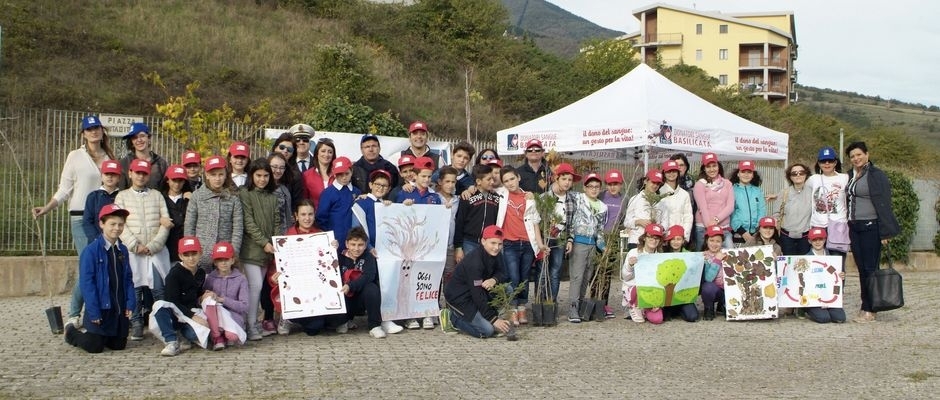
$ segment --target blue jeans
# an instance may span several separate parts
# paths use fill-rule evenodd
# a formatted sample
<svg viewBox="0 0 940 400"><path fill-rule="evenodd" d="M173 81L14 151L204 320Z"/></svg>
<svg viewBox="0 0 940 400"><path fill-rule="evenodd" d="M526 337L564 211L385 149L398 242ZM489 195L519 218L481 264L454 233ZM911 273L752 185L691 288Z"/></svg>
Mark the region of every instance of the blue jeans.
<svg viewBox="0 0 940 400"><path fill-rule="evenodd" d="M464 240L461 247L464 257L468 255L473 251L481 247L479 240Z"/></svg>
<svg viewBox="0 0 940 400"><path fill-rule="evenodd" d="M866 286L866 281L880 266L882 244L881 242L879 225L877 220L860 220L858 221L849 221L850 246L858 269L861 286L860 294L861 296L861 310L871 312L871 298Z"/></svg>
<svg viewBox="0 0 940 400"><path fill-rule="evenodd" d="M826 323L833 322L840 323L846 321L846 315L844 309L840 308L828 308L812 307L804 309L809 319L818 323Z"/></svg>
<svg viewBox="0 0 940 400"><path fill-rule="evenodd" d="M507 269L508 275L511 283L510 292L514 290L523 280L528 280L530 271L535 255L530 242L521 240L519 241L503 241L503 251L504 263ZM528 301L528 282L524 288L516 297L512 302L513 305L525 305Z"/></svg>
<svg viewBox="0 0 940 400"><path fill-rule="evenodd" d="M550 285L552 296L556 301L556 305L560 284L560 276L563 265L566 243L560 243L556 240L550 240L549 242L550 250L548 268L549 266Z"/></svg>
<svg viewBox="0 0 940 400"><path fill-rule="evenodd" d="M70 216L70 229L74 246L79 257L86 246L89 244L86 236L82 227L82 216ZM76 279L73 289L70 304L70 308L69 317L79 317L84 303L81 291L78 283L78 279Z"/></svg>
<svg viewBox="0 0 940 400"><path fill-rule="evenodd" d="M452 322L455 328L464 333L470 336L480 338L485 338L492 337L496 332L495 327L478 312L476 312L472 320L468 321L452 310Z"/></svg>
<svg viewBox="0 0 940 400"><path fill-rule="evenodd" d="M703 246L705 242L705 228L701 226L696 225L694 229L695 233L694 235L695 245L694 251L702 251L704 247ZM734 248L734 244L732 240L732 233L728 231L724 231L723 238L723 242L722 247L725 249L730 249ZM805 254L806 252L802 253Z"/></svg>
<svg viewBox="0 0 940 400"><path fill-rule="evenodd" d="M779 243L783 255L799 256L805 255L810 251L811 247L807 238L803 237L795 239L781 233L779 237Z"/></svg>
<svg viewBox="0 0 940 400"><path fill-rule="evenodd" d="M166 343L178 341L177 333L177 329L186 339L195 344L199 343L198 337L192 327L188 324L179 322L173 311L169 308L162 308L155 313L155 319L161 331L163 338Z"/></svg>
<svg viewBox="0 0 940 400"><path fill-rule="evenodd" d="M145 286L135 287L135 293L137 300L136 308L132 311L132 315L130 321L133 323L144 323L148 317L152 306L155 301L164 299L164 282L158 270L152 266L153 284L152 288Z"/></svg>

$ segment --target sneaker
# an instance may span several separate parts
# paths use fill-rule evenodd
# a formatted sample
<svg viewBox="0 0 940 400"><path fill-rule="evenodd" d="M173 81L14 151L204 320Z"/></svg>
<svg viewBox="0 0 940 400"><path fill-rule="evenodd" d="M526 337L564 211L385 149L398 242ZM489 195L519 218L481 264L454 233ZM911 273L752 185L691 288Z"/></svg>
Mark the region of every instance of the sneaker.
<svg viewBox="0 0 940 400"><path fill-rule="evenodd" d="M358 325L351 320L347 322L347 326L349 330L354 330L358 329Z"/></svg>
<svg viewBox="0 0 940 400"><path fill-rule="evenodd" d="M518 313L517 311L513 311L510 316L509 321L513 326L519 326L520 324L518 317Z"/></svg>
<svg viewBox="0 0 940 400"><path fill-rule="evenodd" d="M69 344L71 344L70 336L74 334L73 332L77 330L71 320L64 325L63 332L65 342Z"/></svg>
<svg viewBox="0 0 940 400"><path fill-rule="evenodd" d="M797 319L806 319L806 314L805 309L801 308L799 308L795 310L795 315Z"/></svg>
<svg viewBox="0 0 940 400"><path fill-rule="evenodd" d="M273 320L264 320L261 325L262 329L261 330L261 336L266 337L277 333L277 326Z"/></svg>
<svg viewBox="0 0 940 400"><path fill-rule="evenodd" d="M76 328L74 329L80 329L82 326L82 319L78 316L72 316L74 317L69 317L67 322L71 324Z"/></svg>
<svg viewBox="0 0 940 400"><path fill-rule="evenodd" d="M422 328L430 330L435 328L434 322L432 318L430 317L425 317L422 322Z"/></svg>
<svg viewBox="0 0 940 400"><path fill-rule="evenodd" d="M440 311L440 327L444 333L456 333L457 331L452 324L450 312L449 308L445 308Z"/></svg>
<svg viewBox="0 0 940 400"><path fill-rule="evenodd" d="M240 343L236 340L227 340L225 343L226 346L229 347L235 346L239 344Z"/></svg>
<svg viewBox="0 0 940 400"><path fill-rule="evenodd" d="M192 342L191 342L187 339L183 338L177 342L180 351L187 351L191 349L192 347Z"/></svg>
<svg viewBox="0 0 940 400"><path fill-rule="evenodd" d="M641 323L645 322L645 318L641 309L637 307L630 307L629 309L629 313L630 317L633 321L637 323Z"/></svg>
<svg viewBox="0 0 940 400"><path fill-rule="evenodd" d="M250 330L248 333L248 340L253 341L258 341L262 340L263 336L260 331L254 330Z"/></svg>
<svg viewBox="0 0 940 400"><path fill-rule="evenodd" d="M218 341L214 344L213 349L214 351L218 351L223 350L226 346L226 344L224 340L219 340L221 341Z"/></svg>
<svg viewBox="0 0 940 400"><path fill-rule="evenodd" d="M410 329L419 329L420 327L420 325L416 319L412 319L407 322L407 328Z"/></svg>
<svg viewBox="0 0 940 400"><path fill-rule="evenodd" d="M373 328L368 333L374 338L385 338L387 335L385 331L382 326L378 326Z"/></svg>
<svg viewBox="0 0 940 400"><path fill-rule="evenodd" d="M524 306L520 306L517 308L516 315L517 313L517 318L520 324L526 324L528 323L526 310Z"/></svg>
<svg viewBox="0 0 940 400"><path fill-rule="evenodd" d="M178 341L172 341L167 343L165 347L160 354L163 356L169 356L171 357L180 354L180 347Z"/></svg>
<svg viewBox="0 0 940 400"><path fill-rule="evenodd" d="M572 323L580 323L581 321L577 306L573 305L569 308L568 317L568 321Z"/></svg>
<svg viewBox="0 0 940 400"><path fill-rule="evenodd" d="M131 333L129 339L133 341L138 341L143 340L144 336L144 328L142 322L132 322Z"/></svg>
<svg viewBox="0 0 940 400"><path fill-rule="evenodd" d="M279 335L288 335L290 332L292 323L289 320L281 319L277 324L276 330Z"/></svg>
<svg viewBox="0 0 940 400"><path fill-rule="evenodd" d="M385 321L381 323L381 327L384 332L388 334L396 334L401 332L404 328L401 326L396 324L392 321Z"/></svg>
<svg viewBox="0 0 940 400"><path fill-rule="evenodd" d="M615 314L613 308L608 305L604 305L605 318L607 319L611 319L615 318Z"/></svg>
<svg viewBox="0 0 940 400"><path fill-rule="evenodd" d="M348 324L344 322L345 323L342 323L335 328L336 333L341 334L346 334L348 331Z"/></svg>

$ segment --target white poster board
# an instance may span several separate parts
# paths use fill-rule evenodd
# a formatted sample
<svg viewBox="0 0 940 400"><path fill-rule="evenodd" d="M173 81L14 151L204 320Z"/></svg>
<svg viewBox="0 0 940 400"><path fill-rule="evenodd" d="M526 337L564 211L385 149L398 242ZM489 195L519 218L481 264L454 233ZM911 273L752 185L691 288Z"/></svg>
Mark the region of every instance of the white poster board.
<svg viewBox="0 0 940 400"><path fill-rule="evenodd" d="M838 256L779 256L777 260L777 272L780 282L778 294L778 302L781 307L826 307L839 308L843 307L843 294L844 283L840 276L843 269L842 258Z"/></svg>
<svg viewBox="0 0 940 400"><path fill-rule="evenodd" d="M334 239L333 232L272 237L275 247L275 265L279 273L278 280L282 312L285 319L346 313L345 299L342 293L342 283L336 251L330 244Z"/></svg>

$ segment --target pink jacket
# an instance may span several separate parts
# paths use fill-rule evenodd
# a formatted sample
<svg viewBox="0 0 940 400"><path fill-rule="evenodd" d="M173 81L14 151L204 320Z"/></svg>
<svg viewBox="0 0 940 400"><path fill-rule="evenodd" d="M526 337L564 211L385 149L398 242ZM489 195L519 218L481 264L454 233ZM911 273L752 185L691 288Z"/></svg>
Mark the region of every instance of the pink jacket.
<svg viewBox="0 0 940 400"><path fill-rule="evenodd" d="M732 182L722 177L718 177L713 184L707 184L704 180L700 179L693 188L693 195L698 209L695 215L695 221L696 225L707 226L715 224L715 218L718 218L718 225L726 228L730 228L730 217L734 209L734 192Z"/></svg>

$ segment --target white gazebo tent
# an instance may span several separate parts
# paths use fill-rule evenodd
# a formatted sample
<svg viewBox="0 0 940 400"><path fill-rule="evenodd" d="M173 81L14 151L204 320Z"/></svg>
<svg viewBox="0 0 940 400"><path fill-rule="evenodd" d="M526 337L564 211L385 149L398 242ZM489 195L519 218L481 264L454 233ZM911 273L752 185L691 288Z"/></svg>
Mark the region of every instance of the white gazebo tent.
<svg viewBox="0 0 940 400"><path fill-rule="evenodd" d="M677 85L643 63L609 85L565 107L543 116L497 133L497 147L500 154L515 155L524 153L524 144L531 139L540 139L546 150L554 149L563 152L587 152L590 159L616 159L624 157L623 149L661 149L665 152L713 152L727 159L786 160L788 153L788 135L765 127L723 110ZM644 158L648 170L649 151L644 151Z"/></svg>

